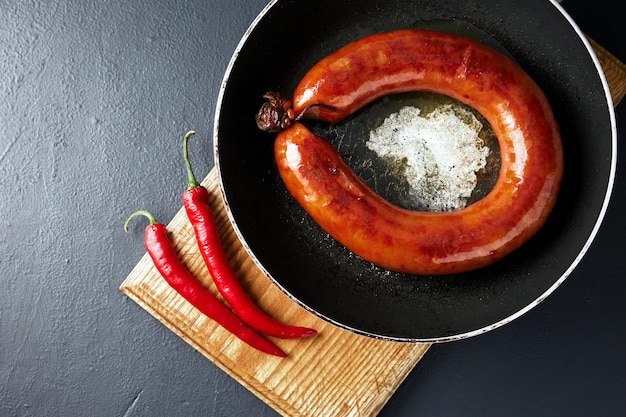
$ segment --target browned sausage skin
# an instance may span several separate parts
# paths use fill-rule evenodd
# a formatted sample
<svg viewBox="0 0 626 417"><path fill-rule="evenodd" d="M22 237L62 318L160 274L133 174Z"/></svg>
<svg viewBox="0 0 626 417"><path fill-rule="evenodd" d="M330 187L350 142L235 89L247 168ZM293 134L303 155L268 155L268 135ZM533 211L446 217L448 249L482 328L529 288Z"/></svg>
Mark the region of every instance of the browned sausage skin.
<svg viewBox="0 0 626 417"><path fill-rule="evenodd" d="M416 30L404 30L373 35L354 42L323 59L306 74L296 89L289 110L275 142L275 156L279 172L289 192L322 228L354 253L379 266L396 271L429 275L459 273L488 265L517 249L542 227L555 204L563 170L563 158L560 134L549 103L540 88L519 66L502 54L476 41L444 33ZM502 161L498 181L488 196L462 210L451 212L424 212L402 209L384 200L362 182L345 163L333 147L294 120L304 117L330 122L339 121L380 96L407 91L428 91L448 95L475 108L489 121L499 141Z"/></svg>

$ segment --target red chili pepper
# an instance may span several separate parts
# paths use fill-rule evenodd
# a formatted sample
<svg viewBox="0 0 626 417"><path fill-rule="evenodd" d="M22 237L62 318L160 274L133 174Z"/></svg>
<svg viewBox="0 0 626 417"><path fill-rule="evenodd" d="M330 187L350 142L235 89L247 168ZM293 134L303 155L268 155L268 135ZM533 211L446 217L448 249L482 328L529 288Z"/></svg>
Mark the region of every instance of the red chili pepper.
<svg viewBox="0 0 626 417"><path fill-rule="evenodd" d="M227 302L240 317L249 325L259 331L268 335L281 338L303 338L315 335L317 331L313 329L285 324L269 316L258 308L246 293L233 270L221 242L218 228L213 215L209 202L210 197L208 191L195 180L188 157L187 146L188 138L196 133L192 131L185 135L183 150L188 176L188 188L183 194L183 203L190 221L193 226L200 251L219 291Z"/></svg>
<svg viewBox="0 0 626 417"><path fill-rule="evenodd" d="M125 223L124 228L128 232L128 224L135 216L144 215L149 219L150 225L146 228L144 238L145 246L158 271L171 287L205 315L214 320L234 335L251 346L263 352L282 357L286 357L285 353L246 324L215 296L204 287L180 261L174 248L169 239L165 225L158 223L152 214L143 209L132 214Z"/></svg>

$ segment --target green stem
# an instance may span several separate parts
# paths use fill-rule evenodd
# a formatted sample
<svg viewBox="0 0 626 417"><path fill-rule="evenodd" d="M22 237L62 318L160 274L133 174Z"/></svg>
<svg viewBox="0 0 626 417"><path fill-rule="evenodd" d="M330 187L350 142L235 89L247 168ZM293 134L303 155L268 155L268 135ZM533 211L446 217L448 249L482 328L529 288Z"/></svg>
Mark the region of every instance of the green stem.
<svg viewBox="0 0 626 417"><path fill-rule="evenodd" d="M146 210L139 210L129 216L124 225L124 229L127 233L128 231L128 226L131 220L136 217L140 215L142 215L148 218L150 222L150 225L156 224L157 222L156 218L149 212Z"/></svg>
<svg viewBox="0 0 626 417"><path fill-rule="evenodd" d="M189 159L188 152L188 141L191 136L195 134L195 131L190 131L184 136L183 147L183 154L185 161L186 168L188 176L188 189L197 187L200 185L197 181L193 173Z"/></svg>

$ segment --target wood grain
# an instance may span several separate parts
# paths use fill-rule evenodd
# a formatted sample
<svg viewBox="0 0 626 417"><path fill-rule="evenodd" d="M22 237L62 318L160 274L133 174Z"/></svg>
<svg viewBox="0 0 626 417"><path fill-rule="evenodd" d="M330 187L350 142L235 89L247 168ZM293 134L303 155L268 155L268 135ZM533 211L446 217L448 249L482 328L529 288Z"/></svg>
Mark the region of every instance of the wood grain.
<svg viewBox="0 0 626 417"><path fill-rule="evenodd" d="M593 48L604 71L611 93L614 106L617 106L626 94L626 65L619 60L591 38L588 38L590 43Z"/></svg>
<svg viewBox="0 0 626 417"><path fill-rule="evenodd" d="M375 416L428 348L428 344L408 344L383 341L353 334L325 322L298 306L279 290L255 265L237 238L227 217L219 191L216 172L214 168L202 183L209 190L224 246L243 285L251 296L263 310L290 323L316 328L320 335L306 340L273 340L289 355L287 359L276 358L254 350L205 317L172 290L155 269L148 255L144 255L121 286L121 290L182 338L280 413L287 416ZM186 266L214 293L218 293L197 250L192 228L182 208L168 225L171 238Z"/></svg>
<svg viewBox="0 0 626 417"><path fill-rule="evenodd" d="M430 344L412 344L384 341L357 335L326 323L297 305L285 295L257 268L239 241L228 219L219 190L215 168L202 182L212 196L213 206L225 248L244 287L261 308L273 316L290 323L315 328L319 331L319 336L304 340L274 340L289 356L285 359L276 358L254 350L205 317L172 290L156 271L149 256L145 254L120 286L121 291L283 416L354 417L376 416L387 401L429 348ZM168 225L168 231L184 263L212 292L217 293L196 246L192 228L182 207ZM626 95L626 66L596 43L591 41L606 75L615 105Z"/></svg>

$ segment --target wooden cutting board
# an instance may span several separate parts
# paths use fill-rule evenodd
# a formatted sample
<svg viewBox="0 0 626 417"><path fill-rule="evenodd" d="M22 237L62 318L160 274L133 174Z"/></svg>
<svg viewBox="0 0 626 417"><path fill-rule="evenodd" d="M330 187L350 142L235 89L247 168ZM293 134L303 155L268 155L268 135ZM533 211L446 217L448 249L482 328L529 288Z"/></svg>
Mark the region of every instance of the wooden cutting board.
<svg viewBox="0 0 626 417"><path fill-rule="evenodd" d="M289 355L286 359L276 358L256 351L201 314L168 286L155 269L150 257L146 253L121 285L121 291L283 416L343 417L352 416L364 417L377 415L397 388L426 352L430 345L389 342L357 335L325 322L298 306L285 295L257 268L237 238L225 211L214 167L202 183L210 192L223 243L235 270L249 294L262 309L273 316L289 323L315 328L320 332L316 337L304 340L274 340ZM184 263L212 292L217 293L196 246L192 228L182 207L168 225L171 237ZM615 106L626 95L626 66L597 44L591 41L606 74Z"/></svg>

